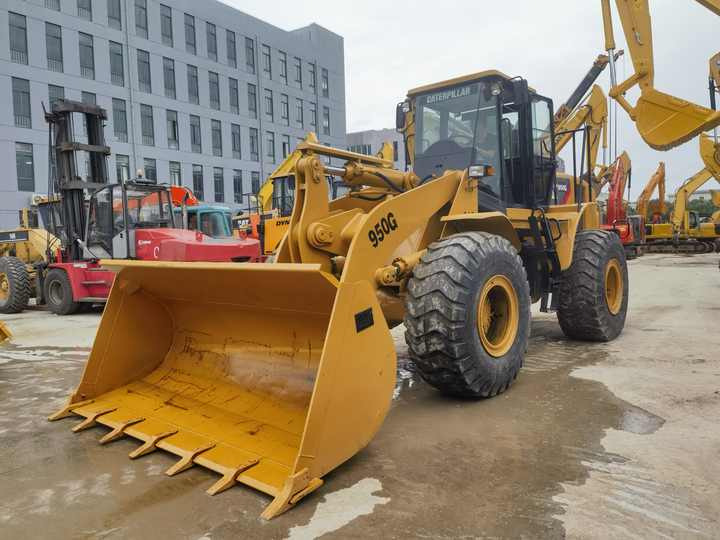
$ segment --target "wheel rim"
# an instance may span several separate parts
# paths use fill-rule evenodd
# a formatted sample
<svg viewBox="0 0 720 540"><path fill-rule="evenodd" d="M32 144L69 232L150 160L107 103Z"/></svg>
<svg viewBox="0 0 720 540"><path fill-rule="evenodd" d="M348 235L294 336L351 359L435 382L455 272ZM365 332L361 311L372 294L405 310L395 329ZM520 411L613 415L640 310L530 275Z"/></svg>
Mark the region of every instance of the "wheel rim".
<svg viewBox="0 0 720 540"><path fill-rule="evenodd" d="M623 300L624 286L620 264L617 259L613 258L608 263L605 270L605 296L607 306L611 314L616 315L620 312Z"/></svg>
<svg viewBox="0 0 720 540"><path fill-rule="evenodd" d="M52 304L57 305L62 304L63 300L63 295L62 284L58 281L50 281L48 288L48 299Z"/></svg>
<svg viewBox="0 0 720 540"><path fill-rule="evenodd" d="M495 275L486 282L479 297L478 307L477 329L482 344L487 353L496 358L505 355L513 345L518 330L519 316L519 304L517 294L511 282L505 275Z"/></svg>
<svg viewBox="0 0 720 540"><path fill-rule="evenodd" d="M9 295L9 290L10 288L8 279L6 274L3 271L0 275L0 301L3 301L7 299Z"/></svg>

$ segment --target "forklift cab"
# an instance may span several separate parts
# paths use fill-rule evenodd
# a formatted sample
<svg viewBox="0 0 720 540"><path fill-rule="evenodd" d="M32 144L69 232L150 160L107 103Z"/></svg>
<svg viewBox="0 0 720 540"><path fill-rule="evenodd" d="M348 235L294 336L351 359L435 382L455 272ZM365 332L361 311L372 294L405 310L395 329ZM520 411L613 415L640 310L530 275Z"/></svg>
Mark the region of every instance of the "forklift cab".
<svg viewBox="0 0 720 540"><path fill-rule="evenodd" d="M86 241L83 247L85 257L91 259L109 258L116 259L134 258L136 254L135 229L175 228L171 197L166 187L144 182L130 181L122 184L111 185L93 192L89 202L89 215L87 225Z"/></svg>
<svg viewBox="0 0 720 540"><path fill-rule="evenodd" d="M555 185L556 171L552 101L534 92L524 79L510 78L497 71L488 71L438 84L421 87L409 92L407 101L398 105L397 128L415 139L407 145L415 174L425 182L447 170L462 170L477 166L491 166L490 173L479 180L478 202L480 211L505 211L508 207L543 208L550 204ZM409 119L414 119L414 134L410 126L404 126Z"/></svg>

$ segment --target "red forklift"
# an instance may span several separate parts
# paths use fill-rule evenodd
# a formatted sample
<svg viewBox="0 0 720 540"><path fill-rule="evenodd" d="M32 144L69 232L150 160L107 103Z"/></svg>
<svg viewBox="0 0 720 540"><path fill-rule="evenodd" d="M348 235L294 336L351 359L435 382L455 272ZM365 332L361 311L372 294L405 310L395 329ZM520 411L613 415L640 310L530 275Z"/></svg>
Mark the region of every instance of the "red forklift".
<svg viewBox="0 0 720 540"><path fill-rule="evenodd" d="M200 232L184 229L173 211L173 201L169 188L141 179L109 185L107 157L111 152L104 139L104 123L108 117L106 111L95 105L59 99L45 115L49 128L49 142L54 163L49 189L49 197L56 199L57 211L49 212L50 219L49 228L61 241L60 246L48 252L47 261L36 265L37 288L52 312L61 315L75 313L83 306L106 302L115 274L100 265L100 259L129 259L175 261L236 262L256 262L260 260L260 244L255 238L213 238ZM74 123L79 120L86 125L87 142L79 142L75 137ZM86 157L87 178L79 177L77 162L82 153Z"/></svg>

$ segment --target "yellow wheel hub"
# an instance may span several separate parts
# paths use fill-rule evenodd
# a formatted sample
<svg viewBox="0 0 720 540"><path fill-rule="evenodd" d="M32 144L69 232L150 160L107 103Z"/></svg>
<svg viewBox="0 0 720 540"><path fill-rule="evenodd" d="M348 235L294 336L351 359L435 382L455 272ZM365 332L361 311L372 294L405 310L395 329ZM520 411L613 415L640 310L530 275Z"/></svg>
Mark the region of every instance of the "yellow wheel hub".
<svg viewBox="0 0 720 540"><path fill-rule="evenodd" d="M5 273L0 273L0 300L5 300L8 298L10 285Z"/></svg>
<svg viewBox="0 0 720 540"><path fill-rule="evenodd" d="M624 292L624 287L623 274L618 260L614 258L607 263L605 270L605 297L608 308L612 315L617 315L620 311L622 307Z"/></svg>
<svg viewBox="0 0 720 540"><path fill-rule="evenodd" d="M494 357L500 357L504 355L510 350L517 334L519 322L519 305L517 293L509 279L502 275L495 275L486 282L479 296L477 326L479 337L486 352Z"/></svg>

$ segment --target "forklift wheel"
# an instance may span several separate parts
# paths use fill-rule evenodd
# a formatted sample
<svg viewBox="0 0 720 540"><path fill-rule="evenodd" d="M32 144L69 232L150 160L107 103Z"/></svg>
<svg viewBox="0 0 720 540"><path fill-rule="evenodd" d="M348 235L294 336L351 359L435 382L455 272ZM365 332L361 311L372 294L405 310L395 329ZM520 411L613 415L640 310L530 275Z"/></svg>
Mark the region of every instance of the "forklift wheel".
<svg viewBox="0 0 720 540"><path fill-rule="evenodd" d="M67 315L72 314L78 311L80 304L73 301L72 287L67 273L61 269L56 268L49 271L45 279L45 299L50 311L58 315Z"/></svg>

